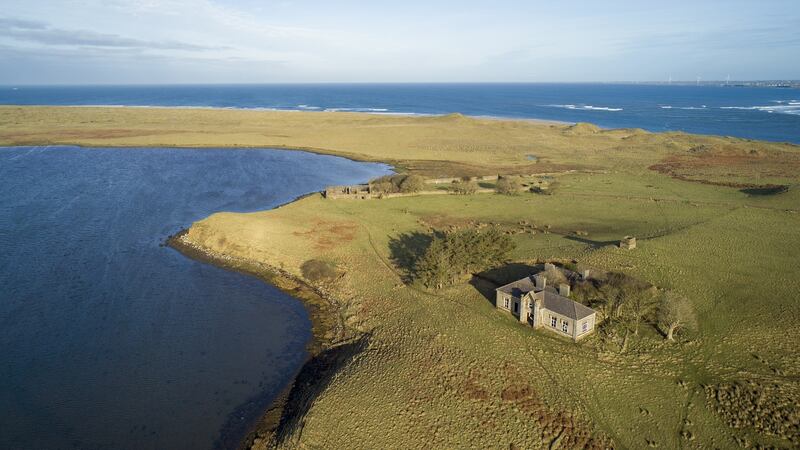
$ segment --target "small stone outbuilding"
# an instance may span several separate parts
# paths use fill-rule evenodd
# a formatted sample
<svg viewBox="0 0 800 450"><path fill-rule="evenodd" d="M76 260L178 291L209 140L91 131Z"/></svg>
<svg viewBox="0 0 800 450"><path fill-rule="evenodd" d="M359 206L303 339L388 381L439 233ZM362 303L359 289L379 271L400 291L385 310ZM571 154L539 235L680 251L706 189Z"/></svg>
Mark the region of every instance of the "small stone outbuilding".
<svg viewBox="0 0 800 450"><path fill-rule="evenodd" d="M547 285L547 280L543 274L536 274L500 287L496 289L496 308L506 310L518 318L520 322L531 326L536 329L543 328L576 341L580 340L594 332L596 325L596 311L568 298L570 294L570 288L568 284L561 284L558 290Z"/></svg>
<svg viewBox="0 0 800 450"><path fill-rule="evenodd" d="M636 247L636 238L632 236L626 236L620 241L619 246L620 248L629 250L637 248Z"/></svg>

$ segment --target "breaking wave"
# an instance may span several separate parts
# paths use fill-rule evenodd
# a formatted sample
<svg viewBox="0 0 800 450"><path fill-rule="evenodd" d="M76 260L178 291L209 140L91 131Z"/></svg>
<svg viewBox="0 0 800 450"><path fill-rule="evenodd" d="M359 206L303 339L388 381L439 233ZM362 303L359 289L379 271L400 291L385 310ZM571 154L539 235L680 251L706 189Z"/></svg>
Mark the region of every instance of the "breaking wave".
<svg viewBox="0 0 800 450"><path fill-rule="evenodd" d="M562 104L553 104L549 105L543 105L549 107L560 108L572 110L577 110L600 111L607 111L612 112L623 111L623 108L617 108L600 106L586 105Z"/></svg>
<svg viewBox="0 0 800 450"><path fill-rule="evenodd" d="M759 106L728 106L720 107L720 109L731 110L749 110L783 114L800 116L800 101L794 100L789 101L774 101L777 105Z"/></svg>
<svg viewBox="0 0 800 450"><path fill-rule="evenodd" d="M667 105L660 105L661 110L662 109L670 109L691 110L702 110L707 109L707 105L695 106L690 106L682 107Z"/></svg>
<svg viewBox="0 0 800 450"><path fill-rule="evenodd" d="M323 111L332 112L388 112L389 110L385 108L360 108L357 107L353 108L327 108Z"/></svg>

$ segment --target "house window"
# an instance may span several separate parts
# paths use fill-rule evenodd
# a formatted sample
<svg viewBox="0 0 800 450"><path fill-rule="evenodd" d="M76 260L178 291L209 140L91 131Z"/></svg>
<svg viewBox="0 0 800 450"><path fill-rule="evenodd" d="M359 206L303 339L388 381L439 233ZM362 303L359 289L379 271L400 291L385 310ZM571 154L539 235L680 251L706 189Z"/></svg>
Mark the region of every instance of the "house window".
<svg viewBox="0 0 800 450"><path fill-rule="evenodd" d="M588 321L584 322L583 321L582 328L582 333L584 333L588 331L589 325Z"/></svg>
<svg viewBox="0 0 800 450"><path fill-rule="evenodd" d="M551 317L550 321L551 327L556 328L557 324L557 318L552 316Z"/></svg>
<svg viewBox="0 0 800 450"><path fill-rule="evenodd" d="M511 308L510 307L509 299L510 298L506 297L504 299L504 307L507 309Z"/></svg>
<svg viewBox="0 0 800 450"><path fill-rule="evenodd" d="M564 333L567 333L568 331L568 322L564 320L562 320L562 324L561 328Z"/></svg>

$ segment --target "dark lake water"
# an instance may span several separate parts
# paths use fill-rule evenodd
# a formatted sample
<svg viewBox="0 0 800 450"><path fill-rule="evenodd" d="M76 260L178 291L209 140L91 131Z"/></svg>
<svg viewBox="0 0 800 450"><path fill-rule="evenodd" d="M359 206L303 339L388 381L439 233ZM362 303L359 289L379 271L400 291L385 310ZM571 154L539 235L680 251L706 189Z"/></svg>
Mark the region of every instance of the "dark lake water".
<svg viewBox="0 0 800 450"><path fill-rule="evenodd" d="M160 244L171 234L216 211L248 211L270 208L328 184L359 182L388 172L388 166L353 162L342 158L281 150L85 149L72 147L0 148L0 422L0 449L212 449L222 428L240 406L253 397L273 397L302 364L311 329L307 313L298 301L251 277L195 262Z"/></svg>
<svg viewBox="0 0 800 450"><path fill-rule="evenodd" d="M121 86L0 86L0 104L38 105L96 105L249 108L319 111L355 111L379 114L443 114L457 112L467 115L545 119L573 122L590 122L609 128L636 127L654 131L676 130L703 134L726 135L747 138L800 143L800 90L783 88L673 85L535 83L446 83L418 84L306 84Z"/></svg>

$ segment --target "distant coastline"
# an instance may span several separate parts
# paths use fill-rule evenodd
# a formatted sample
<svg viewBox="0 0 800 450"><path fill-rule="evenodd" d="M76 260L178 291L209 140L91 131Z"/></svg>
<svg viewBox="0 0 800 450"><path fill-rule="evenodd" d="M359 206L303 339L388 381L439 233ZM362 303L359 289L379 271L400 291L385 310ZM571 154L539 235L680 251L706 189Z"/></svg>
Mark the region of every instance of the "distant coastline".
<svg viewBox="0 0 800 450"><path fill-rule="evenodd" d="M416 117L441 116L458 112L470 117L544 121L556 123L590 122L605 128L641 128L652 132L679 131L690 133L732 136L750 139L800 143L800 96L797 89L788 89L769 84L747 85L725 82L671 82L638 83L496 83L492 84L448 83L388 84L323 84L116 86L24 86L16 89L0 88L0 105L86 106L116 108L125 107L145 107L195 109L214 108L233 110L366 113L376 116L386 115Z"/></svg>
<svg viewBox="0 0 800 450"><path fill-rule="evenodd" d="M378 111L368 108L295 109L285 109L262 107L229 107L207 106L170 106L148 105L110 105L98 104L96 105L60 105L56 107L77 108L110 108L159 109L194 110L245 111L256 111L298 113L349 113L368 114L382 116L409 117L442 117L450 115L462 115L478 119L497 120L511 120L545 124L564 125L571 125L577 122L533 118L525 118L485 115L472 115L457 113L423 113ZM55 105L0 105L10 107L32 107L47 108Z"/></svg>

